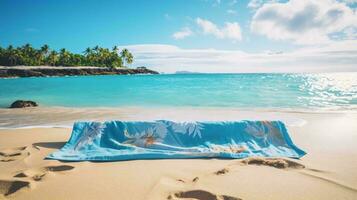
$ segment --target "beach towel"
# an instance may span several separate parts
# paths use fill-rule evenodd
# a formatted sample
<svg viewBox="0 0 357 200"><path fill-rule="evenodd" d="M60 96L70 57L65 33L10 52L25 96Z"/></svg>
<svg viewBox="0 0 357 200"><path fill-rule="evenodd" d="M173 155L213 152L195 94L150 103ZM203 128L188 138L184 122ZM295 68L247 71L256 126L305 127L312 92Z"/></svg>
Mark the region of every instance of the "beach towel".
<svg viewBox="0 0 357 200"><path fill-rule="evenodd" d="M97 122L77 122L74 124L72 134L68 142L59 150L47 156L47 158L68 161L115 161L141 159L171 159L194 158L214 158L237 159L253 156L270 157L280 157L299 158L306 154L305 152L294 145L283 122L277 121L230 121L208 122L178 122L159 120L157 121L143 121L131 122L119 121Z"/></svg>

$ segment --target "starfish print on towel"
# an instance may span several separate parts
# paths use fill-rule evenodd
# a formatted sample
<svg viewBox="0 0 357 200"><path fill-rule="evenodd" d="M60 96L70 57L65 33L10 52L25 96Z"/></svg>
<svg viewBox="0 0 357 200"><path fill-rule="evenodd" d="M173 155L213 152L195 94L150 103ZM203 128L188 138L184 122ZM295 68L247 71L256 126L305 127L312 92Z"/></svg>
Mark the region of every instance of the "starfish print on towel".
<svg viewBox="0 0 357 200"><path fill-rule="evenodd" d="M127 129L124 130L124 134L127 139L124 143L129 144L140 147L148 147L154 145L152 144L160 143L163 141L167 134L167 129L165 124L161 123L157 123L143 131L132 134L129 133Z"/></svg>

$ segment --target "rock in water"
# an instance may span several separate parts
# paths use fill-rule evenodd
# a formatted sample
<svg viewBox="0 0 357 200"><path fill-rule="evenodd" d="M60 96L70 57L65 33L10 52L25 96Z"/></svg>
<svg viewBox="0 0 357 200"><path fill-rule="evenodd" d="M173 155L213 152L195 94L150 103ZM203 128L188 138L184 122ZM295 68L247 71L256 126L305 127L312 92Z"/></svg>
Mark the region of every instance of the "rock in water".
<svg viewBox="0 0 357 200"><path fill-rule="evenodd" d="M11 104L10 108L18 108L33 107L37 107L38 105L37 103L33 101L17 100Z"/></svg>

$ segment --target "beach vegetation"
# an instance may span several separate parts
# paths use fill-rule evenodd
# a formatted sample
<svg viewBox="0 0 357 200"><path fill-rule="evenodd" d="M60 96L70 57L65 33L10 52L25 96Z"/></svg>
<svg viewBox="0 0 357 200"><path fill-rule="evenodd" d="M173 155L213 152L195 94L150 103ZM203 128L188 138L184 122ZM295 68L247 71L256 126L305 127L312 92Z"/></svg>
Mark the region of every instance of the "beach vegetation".
<svg viewBox="0 0 357 200"><path fill-rule="evenodd" d="M92 66L114 68L120 68L133 63L134 58L127 48L120 51L118 47L114 46L111 50L107 48L103 48L98 46L91 48L89 47L84 50L82 54L73 53L64 48L59 51L52 49L46 44L38 49L33 47L29 44L25 44L16 48L10 44L7 48L0 47L0 66Z"/></svg>

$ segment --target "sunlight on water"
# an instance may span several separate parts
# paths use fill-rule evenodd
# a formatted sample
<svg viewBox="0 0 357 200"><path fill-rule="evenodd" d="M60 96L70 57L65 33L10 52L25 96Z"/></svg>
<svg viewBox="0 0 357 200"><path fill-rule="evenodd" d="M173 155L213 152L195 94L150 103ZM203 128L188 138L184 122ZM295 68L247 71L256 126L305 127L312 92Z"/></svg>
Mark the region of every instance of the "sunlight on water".
<svg viewBox="0 0 357 200"><path fill-rule="evenodd" d="M335 74L327 74L309 75L305 75L306 79L305 83L301 86L300 90L304 91L308 91L309 96L299 98L309 101L309 104L313 106L324 107L339 107L346 108L353 107L353 105L356 105L357 95L357 79L356 74L342 73L337 73Z"/></svg>
<svg viewBox="0 0 357 200"><path fill-rule="evenodd" d="M43 106L90 107L117 107L128 106L159 107L174 107L178 106L191 107L224 107L268 109L304 109L327 110L346 110L357 109L357 73L330 73L326 74L206 74L127 76L96 76L41 78L0 79L0 107L7 107L16 99L28 99L37 101Z"/></svg>

